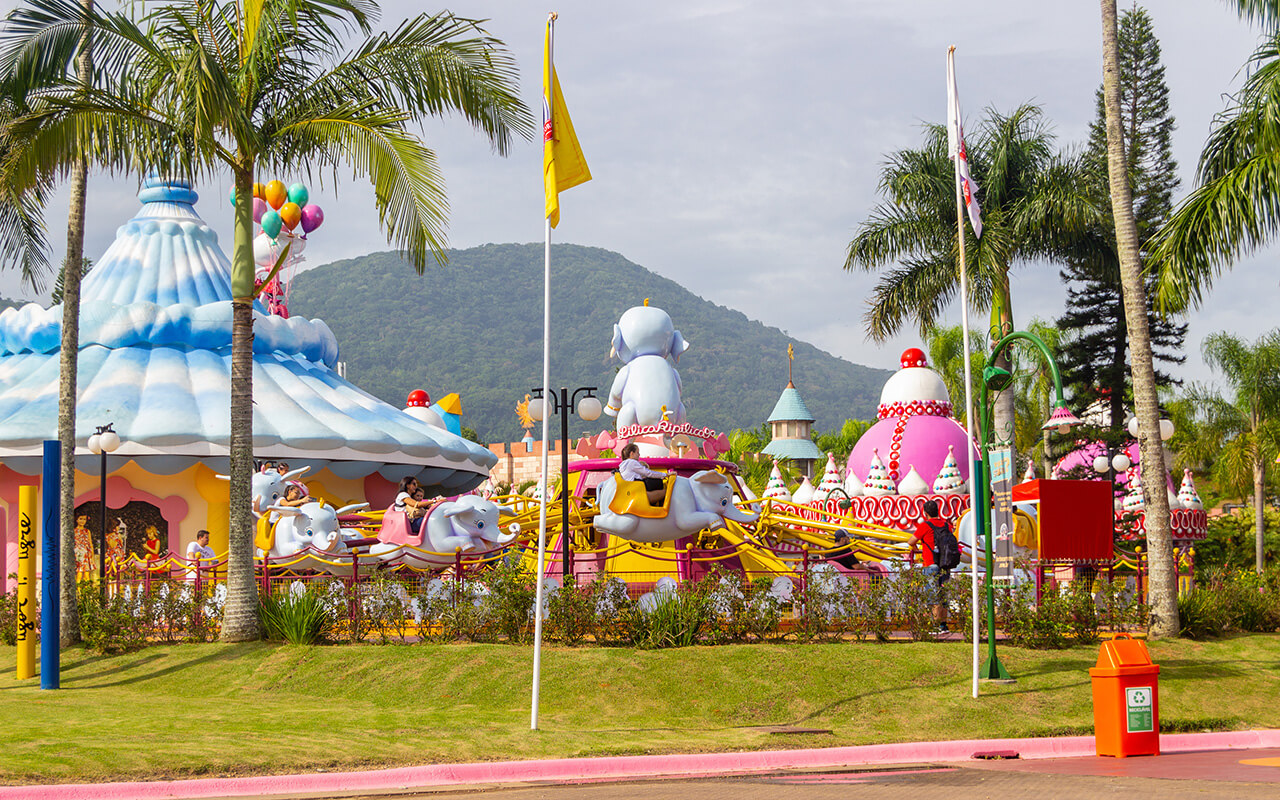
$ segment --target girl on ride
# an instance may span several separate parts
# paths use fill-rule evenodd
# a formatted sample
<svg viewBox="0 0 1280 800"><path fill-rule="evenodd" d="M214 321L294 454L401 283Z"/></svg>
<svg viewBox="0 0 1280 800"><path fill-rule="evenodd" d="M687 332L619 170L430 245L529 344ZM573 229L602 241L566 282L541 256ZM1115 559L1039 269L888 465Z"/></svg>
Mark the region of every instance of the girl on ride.
<svg viewBox="0 0 1280 800"><path fill-rule="evenodd" d="M415 477L405 477L400 481L398 493L393 504L393 508L404 513L408 519L411 532L415 534L419 533L422 523L430 509L441 502L444 498L420 499L419 492L425 493Z"/></svg>
<svg viewBox="0 0 1280 800"><path fill-rule="evenodd" d="M664 473L649 468L639 457L639 447L634 443L628 443L620 453L622 460L616 469L624 480L635 481L643 481L649 501L651 506L661 506L665 496L665 489L664 478L673 473L669 471Z"/></svg>

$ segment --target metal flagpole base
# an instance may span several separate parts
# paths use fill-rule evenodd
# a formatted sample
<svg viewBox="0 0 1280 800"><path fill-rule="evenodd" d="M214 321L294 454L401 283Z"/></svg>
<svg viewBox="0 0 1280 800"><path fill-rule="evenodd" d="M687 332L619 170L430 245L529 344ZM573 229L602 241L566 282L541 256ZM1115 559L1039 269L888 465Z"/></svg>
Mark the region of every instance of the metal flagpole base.
<svg viewBox="0 0 1280 800"><path fill-rule="evenodd" d="M1017 682L1010 674L999 660L998 656L991 656L982 666L980 670L980 681L984 683L1003 684L1013 684Z"/></svg>

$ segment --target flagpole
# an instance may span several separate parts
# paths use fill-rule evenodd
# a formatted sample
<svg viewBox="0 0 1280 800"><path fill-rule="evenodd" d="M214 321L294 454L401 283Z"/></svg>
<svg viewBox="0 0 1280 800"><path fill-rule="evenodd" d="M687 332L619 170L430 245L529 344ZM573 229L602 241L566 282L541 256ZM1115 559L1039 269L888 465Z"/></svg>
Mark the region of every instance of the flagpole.
<svg viewBox="0 0 1280 800"><path fill-rule="evenodd" d="M976 483L977 479L974 440L972 381L968 314L969 305L968 300L964 221L964 205L958 153L952 153L956 194L957 234L959 248L961 313L965 394L965 406L969 476L970 511L973 521L972 529L974 533L970 554L971 578L971 609L973 629L972 658L972 697L977 698L979 694L980 647L980 629L978 616L979 598L977 571L977 554L980 509L977 500ZM949 114L954 115L958 130L960 112L955 89L954 46L949 46L947 62L949 106L953 105L951 99L955 99L954 108L949 108ZM994 631L988 631L988 636L994 635Z"/></svg>
<svg viewBox="0 0 1280 800"><path fill-rule="evenodd" d="M542 443L541 476L542 497L540 501L535 610L535 630L531 720L531 730L537 730L540 693L541 651L543 623L546 544L549 461L549 425L551 392L549 376L550 354L550 290L551 220L549 216L545 217L544 237L544 318L542 391ZM555 12L551 12L548 19L549 37L548 49L550 54L548 62L553 64L553 45ZM548 97L546 113L550 116L554 98ZM547 77L545 85L548 93L553 92L553 82Z"/></svg>

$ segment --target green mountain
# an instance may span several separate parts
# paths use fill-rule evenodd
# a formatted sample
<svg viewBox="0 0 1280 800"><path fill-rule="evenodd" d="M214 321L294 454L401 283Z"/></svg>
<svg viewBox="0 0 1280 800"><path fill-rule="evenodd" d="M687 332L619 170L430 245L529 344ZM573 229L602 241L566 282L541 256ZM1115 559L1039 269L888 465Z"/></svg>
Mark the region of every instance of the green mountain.
<svg viewBox="0 0 1280 800"><path fill-rule="evenodd" d="M542 379L543 245L491 244L450 253L447 265L429 267L421 277L395 253L385 252L319 266L295 276L290 293L290 313L324 320L336 335L349 380L389 403L402 406L409 391L425 388L434 400L452 391L461 395L463 422L487 441L515 441L521 437L514 406ZM619 364L608 359L613 326L624 310L645 300L667 311L691 346L679 362L689 422L723 431L754 427L766 420L787 381L787 335L701 297L605 249L564 244L553 246L551 384L556 387L597 386L604 398ZM795 342L794 380L821 430L832 430L848 418L873 418L881 387L890 372L849 363L802 342ZM573 416L570 422L571 435L599 432L607 426L608 417L588 424Z"/></svg>

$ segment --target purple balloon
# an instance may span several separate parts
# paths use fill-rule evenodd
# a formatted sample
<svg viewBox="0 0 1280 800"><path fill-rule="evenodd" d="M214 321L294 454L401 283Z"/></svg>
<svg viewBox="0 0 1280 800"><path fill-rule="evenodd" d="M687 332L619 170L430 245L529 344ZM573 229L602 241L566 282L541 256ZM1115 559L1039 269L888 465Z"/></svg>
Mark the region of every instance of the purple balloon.
<svg viewBox="0 0 1280 800"><path fill-rule="evenodd" d="M252 206L253 218L255 223L260 223L263 215L265 214L269 207L267 203L261 198L255 197Z"/></svg>
<svg viewBox="0 0 1280 800"><path fill-rule="evenodd" d="M320 206L313 204L305 205L301 210L301 223L304 233L309 233L320 227L324 220L324 212Z"/></svg>

